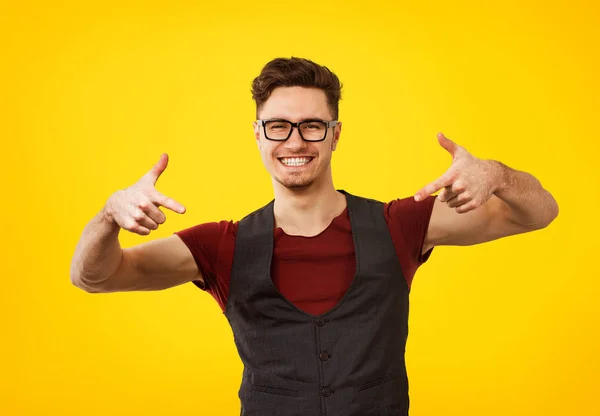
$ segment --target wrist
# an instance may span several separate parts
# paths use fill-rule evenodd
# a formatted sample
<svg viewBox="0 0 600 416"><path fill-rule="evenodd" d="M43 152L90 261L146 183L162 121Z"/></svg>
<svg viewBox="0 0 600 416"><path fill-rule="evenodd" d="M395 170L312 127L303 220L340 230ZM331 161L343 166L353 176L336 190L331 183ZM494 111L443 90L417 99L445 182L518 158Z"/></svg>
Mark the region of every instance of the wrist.
<svg viewBox="0 0 600 416"><path fill-rule="evenodd" d="M506 190L509 186L509 168L501 162L494 160L486 160L492 172L494 194L500 193Z"/></svg>
<svg viewBox="0 0 600 416"><path fill-rule="evenodd" d="M111 207L111 203L113 196L111 196L106 203L100 212L100 220L105 224L111 227L112 228L120 228L118 224L115 220L113 215L113 211Z"/></svg>

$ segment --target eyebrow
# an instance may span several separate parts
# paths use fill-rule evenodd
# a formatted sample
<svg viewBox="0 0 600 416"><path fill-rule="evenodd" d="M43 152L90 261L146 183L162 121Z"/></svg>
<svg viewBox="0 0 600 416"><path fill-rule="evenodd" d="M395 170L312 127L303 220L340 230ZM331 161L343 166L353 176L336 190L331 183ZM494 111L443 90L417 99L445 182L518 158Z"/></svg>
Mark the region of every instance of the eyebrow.
<svg viewBox="0 0 600 416"><path fill-rule="evenodd" d="M316 118L312 117L314 118L308 118L297 121L298 123L303 122L319 121L322 122L326 120L321 118ZM270 121L286 121L291 122L293 121L283 118L269 118L263 120Z"/></svg>

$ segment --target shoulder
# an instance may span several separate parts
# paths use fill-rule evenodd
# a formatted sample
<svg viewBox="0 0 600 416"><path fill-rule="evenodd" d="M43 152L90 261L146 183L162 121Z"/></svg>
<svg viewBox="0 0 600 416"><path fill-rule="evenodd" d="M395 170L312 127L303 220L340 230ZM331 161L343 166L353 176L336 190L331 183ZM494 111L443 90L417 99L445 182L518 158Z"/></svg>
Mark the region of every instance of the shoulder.
<svg viewBox="0 0 600 416"><path fill-rule="evenodd" d="M427 261L431 253L431 249L424 252L424 242L426 237L433 208L436 197L431 196L422 201L418 202L412 196L395 199L384 203L384 215L404 274L409 287L411 287L413 278L416 271L420 266Z"/></svg>
<svg viewBox="0 0 600 416"><path fill-rule="evenodd" d="M424 220L428 222L432 212L436 196L429 196L424 200L417 202L413 196L403 197L384 202L379 200L367 197L347 194L357 201L370 205L378 209L383 207L386 220L389 225L400 222L404 222L414 220Z"/></svg>
<svg viewBox="0 0 600 416"><path fill-rule="evenodd" d="M223 220L218 222L210 222L198 224L185 229L180 230L174 233L184 240L195 240L195 242L214 240L229 236L235 237L239 221Z"/></svg>
<svg viewBox="0 0 600 416"><path fill-rule="evenodd" d="M235 238L240 222L249 221L262 215L268 215L270 206L272 208L273 200L270 203L246 215L245 217L238 221L228 220L223 220L216 222L208 222L195 225L185 229L180 230L174 233L184 240L194 239L205 240L213 240L221 238Z"/></svg>
<svg viewBox="0 0 600 416"><path fill-rule="evenodd" d="M419 264L423 262L423 251L425 248L425 241L429 228L435 202L437 198L436 196L429 196L423 200L418 202L411 196L409 197L401 198L390 201L385 204L385 217L390 231L395 240L401 242L406 245L412 254L412 258Z"/></svg>
<svg viewBox="0 0 600 416"><path fill-rule="evenodd" d="M425 199L418 202L411 196L396 199L383 203L387 221L396 221L416 219L417 218L430 217L435 202L436 196L429 196Z"/></svg>
<svg viewBox="0 0 600 416"><path fill-rule="evenodd" d="M217 299L220 305L223 305L222 298L223 294L218 291L227 286L232 261L238 222L222 220L224 221L201 223L174 233L182 240L189 249L203 278L194 282L199 288L211 292Z"/></svg>

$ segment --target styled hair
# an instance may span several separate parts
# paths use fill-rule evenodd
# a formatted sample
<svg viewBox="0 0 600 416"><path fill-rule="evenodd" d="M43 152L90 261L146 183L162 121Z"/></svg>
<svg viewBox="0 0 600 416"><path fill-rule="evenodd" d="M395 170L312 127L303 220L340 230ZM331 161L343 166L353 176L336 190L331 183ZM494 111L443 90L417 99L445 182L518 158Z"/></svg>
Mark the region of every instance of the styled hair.
<svg viewBox="0 0 600 416"><path fill-rule="evenodd" d="M259 75L252 81L252 97L256 103L256 110L257 118L259 113L275 88L283 86L286 87L298 86L312 88L317 88L323 90L326 96L328 106L332 113L334 119L338 120L339 106L339 101L341 98L341 91L342 85L336 75L326 67L315 63L307 59L295 57L289 58L276 58L266 64Z"/></svg>

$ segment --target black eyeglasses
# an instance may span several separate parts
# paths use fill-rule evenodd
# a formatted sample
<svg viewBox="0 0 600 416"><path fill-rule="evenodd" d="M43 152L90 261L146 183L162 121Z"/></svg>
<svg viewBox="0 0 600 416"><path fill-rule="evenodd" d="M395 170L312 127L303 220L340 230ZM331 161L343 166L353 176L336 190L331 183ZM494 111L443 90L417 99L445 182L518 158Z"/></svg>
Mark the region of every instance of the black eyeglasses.
<svg viewBox="0 0 600 416"><path fill-rule="evenodd" d="M294 128L297 128L302 139L311 142L319 142L325 140L329 128L337 125L338 120L329 121L325 121L317 119L309 120L305 120L301 122L295 123L282 119L272 119L268 120L256 120L263 128L266 139L274 141L286 141L291 135Z"/></svg>

